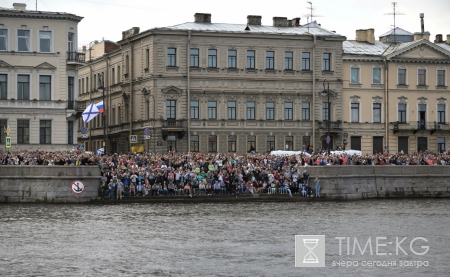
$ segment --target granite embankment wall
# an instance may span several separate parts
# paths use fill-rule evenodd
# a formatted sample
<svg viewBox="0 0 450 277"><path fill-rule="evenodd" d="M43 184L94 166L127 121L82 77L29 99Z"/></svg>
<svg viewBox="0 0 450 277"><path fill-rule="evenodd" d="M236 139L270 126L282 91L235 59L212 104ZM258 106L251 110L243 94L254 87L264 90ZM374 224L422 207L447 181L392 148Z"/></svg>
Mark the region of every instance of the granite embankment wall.
<svg viewBox="0 0 450 277"><path fill-rule="evenodd" d="M355 200L385 198L435 198L450 197L450 166L314 166L300 169L307 169L310 174L310 185L314 188L313 179L318 175L322 181L322 196L319 200ZM98 199L97 192L101 172L97 166L78 166L74 167L56 166L0 166L0 202L34 202L57 203L85 203ZM72 183L76 180L81 180L85 185L85 192L78 194L72 192ZM281 195L264 195L265 200L273 199L273 201L283 200ZM296 195L288 201L302 201L307 198ZM256 195L256 197L248 197L248 201L262 199ZM222 201L227 201L226 196Z"/></svg>
<svg viewBox="0 0 450 277"><path fill-rule="evenodd" d="M98 166L4 166L0 166L0 202L8 202L12 203L23 202L67 203L84 203L97 198L100 179L100 170ZM76 180L82 181L85 185L84 192L79 194L72 192L72 182Z"/></svg>

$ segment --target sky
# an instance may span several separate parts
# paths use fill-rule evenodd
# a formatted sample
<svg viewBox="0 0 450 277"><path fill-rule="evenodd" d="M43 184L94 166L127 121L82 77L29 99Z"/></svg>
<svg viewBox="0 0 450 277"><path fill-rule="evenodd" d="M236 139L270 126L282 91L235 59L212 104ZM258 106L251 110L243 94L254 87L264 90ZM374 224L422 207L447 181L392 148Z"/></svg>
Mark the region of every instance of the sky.
<svg viewBox="0 0 450 277"><path fill-rule="evenodd" d="M171 26L187 22L194 22L194 13L210 13L212 17L212 23L227 23L246 24L248 15L262 15L262 25L272 25L272 18L277 16L290 18L301 17L300 25L306 24L313 8L313 18L325 28L347 37L348 40L355 40L355 30L374 28L376 40L382 34L393 28L394 21L392 0L311 0L312 5L303 0L286 0L281 2L273 1L242 1L232 0L222 1L200 0L173 0L169 1L141 0L37 0L37 10L41 11L64 12L75 14L85 18L78 24L78 48L93 41L102 39L114 41L121 40L122 32L133 27L139 27L143 31L157 27ZM413 33L420 32L421 28L419 13L425 13L425 30L431 33L430 40L434 41L436 34L442 34L444 41L450 32L450 0L398 0L396 7L396 26ZM27 9L36 10L36 0L0 0L0 7L12 8L13 3L27 3Z"/></svg>

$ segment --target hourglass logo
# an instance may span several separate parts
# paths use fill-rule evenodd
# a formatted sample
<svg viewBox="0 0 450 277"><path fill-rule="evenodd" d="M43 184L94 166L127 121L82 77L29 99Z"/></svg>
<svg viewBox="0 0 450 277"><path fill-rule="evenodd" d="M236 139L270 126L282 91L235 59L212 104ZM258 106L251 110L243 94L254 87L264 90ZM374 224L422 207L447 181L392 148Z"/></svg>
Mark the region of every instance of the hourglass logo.
<svg viewBox="0 0 450 277"><path fill-rule="evenodd" d="M295 235L295 267L325 267L325 235Z"/></svg>

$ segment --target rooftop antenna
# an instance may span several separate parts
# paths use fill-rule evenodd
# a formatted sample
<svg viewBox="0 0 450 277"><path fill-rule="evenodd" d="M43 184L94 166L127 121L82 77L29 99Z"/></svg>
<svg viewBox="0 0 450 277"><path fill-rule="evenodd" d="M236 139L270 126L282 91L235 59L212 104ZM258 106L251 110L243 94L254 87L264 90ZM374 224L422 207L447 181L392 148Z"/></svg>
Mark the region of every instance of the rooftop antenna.
<svg viewBox="0 0 450 277"><path fill-rule="evenodd" d="M307 23L313 22L313 17L323 17L319 15L316 15L313 13L315 9L312 4L314 4L310 1L307 1L307 4L309 4L309 7L305 7L310 10L310 13L308 14L303 15L303 17L307 17ZM308 25L308 34L309 32L309 23ZM311 18L310 22L309 19L309 18Z"/></svg>
<svg viewBox="0 0 450 277"><path fill-rule="evenodd" d="M393 15L394 23L393 28L394 26L394 42L398 42L396 40L396 15L406 15L403 13L396 12L396 10L397 2L392 2L393 10L393 12L391 13L387 13L384 15Z"/></svg>

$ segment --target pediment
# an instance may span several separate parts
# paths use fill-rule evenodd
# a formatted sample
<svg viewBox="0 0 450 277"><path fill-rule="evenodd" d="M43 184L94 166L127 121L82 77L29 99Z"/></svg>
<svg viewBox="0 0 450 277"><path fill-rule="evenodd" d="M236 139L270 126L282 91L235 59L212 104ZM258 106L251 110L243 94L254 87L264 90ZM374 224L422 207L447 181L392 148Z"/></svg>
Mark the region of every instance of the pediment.
<svg viewBox="0 0 450 277"><path fill-rule="evenodd" d="M53 71L57 69L56 67L46 62L42 63L36 66L35 68L38 69L48 69Z"/></svg>
<svg viewBox="0 0 450 277"><path fill-rule="evenodd" d="M6 67L10 68L13 67L13 66L6 62L2 60L0 60L0 67Z"/></svg>
<svg viewBox="0 0 450 277"><path fill-rule="evenodd" d="M423 39L416 41L412 42L402 45L387 56L388 59L402 59L415 60L413 59L422 60L433 60L440 61L445 60L450 61L450 52L428 41L428 40Z"/></svg>
<svg viewBox="0 0 450 277"><path fill-rule="evenodd" d="M182 94L183 92L183 90L175 86L168 86L164 88L163 87L161 91L164 93L173 93Z"/></svg>

